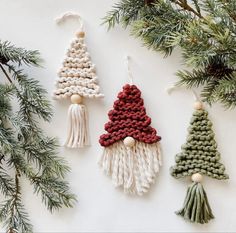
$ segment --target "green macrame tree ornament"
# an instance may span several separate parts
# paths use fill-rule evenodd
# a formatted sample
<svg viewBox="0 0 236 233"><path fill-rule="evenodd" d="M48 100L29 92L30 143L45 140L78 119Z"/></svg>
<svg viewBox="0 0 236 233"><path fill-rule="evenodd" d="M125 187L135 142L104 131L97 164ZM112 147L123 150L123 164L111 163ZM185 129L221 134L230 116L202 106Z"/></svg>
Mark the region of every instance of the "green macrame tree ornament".
<svg viewBox="0 0 236 233"><path fill-rule="evenodd" d="M210 207L206 193L201 183L204 174L205 175L219 180L228 179L228 175L225 172L225 168L223 164L219 162L220 158L220 153L218 152L211 121L208 118L208 112L203 109L202 103L196 102L194 106L196 109L193 114L188 131L187 142L181 147L182 151L176 155L175 162L176 160L176 165L171 168L171 175L177 179L187 177L191 177L193 182L188 189L183 208L175 213L192 222L203 224L214 218L214 216Z"/></svg>

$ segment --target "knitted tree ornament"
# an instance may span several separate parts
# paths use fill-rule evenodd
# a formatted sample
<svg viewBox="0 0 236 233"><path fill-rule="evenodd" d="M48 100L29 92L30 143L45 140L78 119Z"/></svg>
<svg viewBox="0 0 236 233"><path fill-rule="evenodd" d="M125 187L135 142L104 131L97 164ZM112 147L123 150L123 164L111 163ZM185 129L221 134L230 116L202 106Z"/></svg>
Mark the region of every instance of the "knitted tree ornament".
<svg viewBox="0 0 236 233"><path fill-rule="evenodd" d="M104 147L104 151L100 161L100 164L106 175L111 176L113 182L116 187L120 186L123 187L125 193L137 194L141 195L149 190L151 182L153 183L161 164L160 148L159 141L162 139L157 134L156 130L150 126L151 122L151 118L147 116L140 90L134 85L127 84L123 87L123 91L118 94L118 99L114 103L114 109L109 112L108 114L110 121L104 125L107 133L100 136L100 144Z"/></svg>
<svg viewBox="0 0 236 233"><path fill-rule="evenodd" d="M85 34L86 33L82 30L76 33L76 38L74 38L69 49L68 49L66 58L64 59L63 66L60 70L58 74L59 78L57 79L56 84L57 88L54 93L54 98L59 100L62 99L70 99L72 103L69 108L68 115L68 134L67 139L65 145L71 148L83 147L90 144L88 125L88 114L86 108L82 103L83 98L100 98L104 96L104 95L100 93L100 90L96 73L95 66L91 61L89 53L87 52L87 48L84 41ZM59 20L64 17L69 15L66 14L59 19ZM77 16L76 14L71 16Z"/></svg>
<svg viewBox="0 0 236 233"><path fill-rule="evenodd" d="M214 138L214 133L212 129L212 124L208 117L207 111L203 109L202 103L196 102L194 106L196 110L193 114L188 131L189 132L186 143L181 147L182 149L181 153L177 154L175 159L176 165L171 168L171 175L177 179L190 176L193 182L188 189L183 208L175 213L192 222L203 224L214 218L207 197L206 193L201 183L204 174L205 175L219 180L228 179L228 175L225 174L225 166L219 162L220 158L220 154L217 149L217 145Z"/></svg>

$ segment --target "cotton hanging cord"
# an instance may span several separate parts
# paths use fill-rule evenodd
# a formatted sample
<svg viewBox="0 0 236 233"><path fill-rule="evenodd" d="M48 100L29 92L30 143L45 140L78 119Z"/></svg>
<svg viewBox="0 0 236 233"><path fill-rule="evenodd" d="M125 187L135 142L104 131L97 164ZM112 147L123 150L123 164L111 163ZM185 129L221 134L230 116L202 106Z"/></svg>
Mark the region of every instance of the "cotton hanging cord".
<svg viewBox="0 0 236 233"><path fill-rule="evenodd" d="M80 23L80 28L83 32L84 28L84 23L82 18L79 14L75 12L69 12L71 11L63 13L61 16L55 18L55 22L58 24L60 24L66 21L66 19L71 18L78 19Z"/></svg>
<svg viewBox="0 0 236 233"><path fill-rule="evenodd" d="M178 89L180 88L176 86L172 86L166 89L166 90L169 95L171 95L173 91L177 90ZM194 101L199 101L200 103L200 99L197 93L194 89L191 89L192 94L194 99Z"/></svg>
<svg viewBox="0 0 236 233"><path fill-rule="evenodd" d="M200 101L200 100L195 90L193 89L191 89L192 91L193 96L195 101Z"/></svg>
<svg viewBox="0 0 236 233"><path fill-rule="evenodd" d="M131 59L129 55L127 55L126 58L126 62L127 70L129 81L130 84L133 85L133 77L130 67L130 59Z"/></svg>
<svg viewBox="0 0 236 233"><path fill-rule="evenodd" d="M166 91L170 96L175 89L176 91L176 86L171 86L167 88L166 87Z"/></svg>

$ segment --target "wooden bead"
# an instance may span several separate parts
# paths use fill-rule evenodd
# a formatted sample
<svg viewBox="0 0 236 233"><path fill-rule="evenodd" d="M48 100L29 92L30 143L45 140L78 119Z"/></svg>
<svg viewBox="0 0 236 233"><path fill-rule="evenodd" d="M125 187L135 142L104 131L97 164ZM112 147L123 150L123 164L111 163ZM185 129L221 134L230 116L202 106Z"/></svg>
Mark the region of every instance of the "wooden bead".
<svg viewBox="0 0 236 233"><path fill-rule="evenodd" d="M192 175L191 179L193 182L197 182L198 183L202 182L203 178L203 177L200 173L196 173Z"/></svg>
<svg viewBox="0 0 236 233"><path fill-rule="evenodd" d="M194 109L199 110L203 109L203 104L200 102L198 101L194 103Z"/></svg>
<svg viewBox="0 0 236 233"><path fill-rule="evenodd" d="M76 33L76 36L79 38L84 38L85 36L85 32L84 31L80 31Z"/></svg>
<svg viewBox="0 0 236 233"><path fill-rule="evenodd" d="M82 96L81 96L77 94L73 94L71 97L71 102L74 104L81 104L82 102Z"/></svg>
<svg viewBox="0 0 236 233"><path fill-rule="evenodd" d="M125 146L128 147L133 147L135 143L135 139L133 137L129 137L129 136L125 138L124 141L123 140Z"/></svg>

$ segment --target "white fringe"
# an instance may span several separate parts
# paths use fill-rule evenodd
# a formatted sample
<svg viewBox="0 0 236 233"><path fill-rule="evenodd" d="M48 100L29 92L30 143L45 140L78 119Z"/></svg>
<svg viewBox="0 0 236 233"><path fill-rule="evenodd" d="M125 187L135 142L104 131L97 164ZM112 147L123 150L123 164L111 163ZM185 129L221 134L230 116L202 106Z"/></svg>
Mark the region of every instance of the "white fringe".
<svg viewBox="0 0 236 233"><path fill-rule="evenodd" d="M159 168L162 164L161 157L160 146L159 142L151 144L148 144L141 142L136 141L135 145L131 148L125 147L122 141L114 144L108 147L105 147L103 154L99 162L99 164L102 168L107 176L111 176L113 184L117 187L122 186L125 193L135 194L142 195L147 192L150 186L154 182L158 172L159 172Z"/></svg>
<svg viewBox="0 0 236 233"><path fill-rule="evenodd" d="M82 148L82 147L90 145L89 131L88 126L88 115L87 110L85 106L80 104L71 104L68 111L68 134L67 139L64 145L70 148Z"/></svg>

